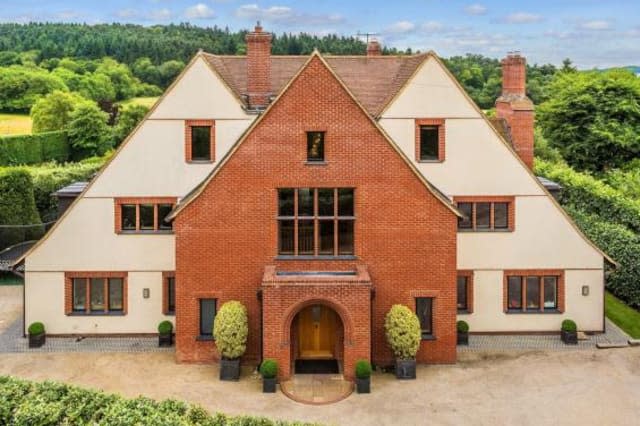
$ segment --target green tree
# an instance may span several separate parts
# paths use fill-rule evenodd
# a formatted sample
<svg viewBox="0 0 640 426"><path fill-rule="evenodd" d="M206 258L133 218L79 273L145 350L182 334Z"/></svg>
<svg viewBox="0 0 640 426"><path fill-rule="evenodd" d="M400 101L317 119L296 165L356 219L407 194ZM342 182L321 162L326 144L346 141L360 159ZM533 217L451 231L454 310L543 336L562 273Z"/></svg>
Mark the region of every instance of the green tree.
<svg viewBox="0 0 640 426"><path fill-rule="evenodd" d="M161 79L158 84L162 87L165 88L169 86L182 70L185 66L184 62L177 60L171 60L165 62L159 67Z"/></svg>
<svg viewBox="0 0 640 426"><path fill-rule="evenodd" d="M64 130L70 121L72 113L79 104L86 100L76 94L59 91L55 91L38 100L31 110L31 116L33 123L33 132L36 133L60 130Z"/></svg>
<svg viewBox="0 0 640 426"><path fill-rule="evenodd" d="M0 110L9 111L29 111L37 99L55 90L67 91L67 87L62 79L42 69L14 65L7 67L0 67Z"/></svg>
<svg viewBox="0 0 640 426"><path fill-rule="evenodd" d="M146 114L148 112L148 108L142 105L128 105L122 109L118 116L116 124L113 131L114 143L115 146L119 146L124 140L138 124Z"/></svg>
<svg viewBox="0 0 640 426"><path fill-rule="evenodd" d="M613 70L605 72L564 72L557 75L550 87L550 99L540 106L537 112L537 118L545 136L552 146L558 149L569 164L580 170L601 171L621 166L640 155L640 79L627 70Z"/></svg>
<svg viewBox="0 0 640 426"><path fill-rule="evenodd" d="M7 225L25 225L40 224L41 222L35 203L33 182L29 172L22 168L11 167L0 169L0 211L0 224ZM43 228L39 226L0 228L0 249L20 242L39 238L43 232Z"/></svg>
<svg viewBox="0 0 640 426"><path fill-rule="evenodd" d="M69 123L67 129L69 140L72 150L72 155L76 160L95 155L103 155L111 146L111 142L110 129L107 124L108 115L102 111L95 103L85 102L78 106L71 114Z"/></svg>
<svg viewBox="0 0 640 426"><path fill-rule="evenodd" d="M107 75L98 73L92 73L83 75L80 85L79 91L82 96L97 102L111 102L115 101L116 95L116 90L111 80Z"/></svg>

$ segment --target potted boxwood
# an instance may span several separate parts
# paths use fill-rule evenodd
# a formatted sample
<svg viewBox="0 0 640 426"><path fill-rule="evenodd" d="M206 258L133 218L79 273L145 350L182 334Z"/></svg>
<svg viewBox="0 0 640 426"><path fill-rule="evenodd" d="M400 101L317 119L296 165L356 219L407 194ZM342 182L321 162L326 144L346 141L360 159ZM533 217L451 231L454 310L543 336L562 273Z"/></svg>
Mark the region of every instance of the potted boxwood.
<svg viewBox="0 0 640 426"><path fill-rule="evenodd" d="M231 381L235 381L239 380L240 374L240 357L246 352L246 344L248 333L248 320L246 307L237 301L230 301L223 304L216 316L214 322L213 332L217 348L221 356L220 363L220 380Z"/></svg>
<svg viewBox="0 0 640 426"><path fill-rule="evenodd" d="M272 359L265 359L260 366L259 370L261 375L263 379L263 393L276 393L277 374L278 368L277 361Z"/></svg>
<svg viewBox="0 0 640 426"><path fill-rule="evenodd" d="M468 345L468 338L469 326L467 322L460 320L462 321L458 321L456 325L457 329L457 344L460 345Z"/></svg>
<svg viewBox="0 0 640 426"><path fill-rule="evenodd" d="M170 321L166 320L161 322L158 326L159 340L159 347L168 347L172 346L173 342L173 325Z"/></svg>
<svg viewBox="0 0 640 426"><path fill-rule="evenodd" d="M356 383L356 387L357 393L370 393L370 379L372 368L370 362L366 360L362 359L357 361L355 367Z"/></svg>
<svg viewBox="0 0 640 426"><path fill-rule="evenodd" d="M45 328L43 322L33 322L28 328L28 348L38 348L44 345L46 338Z"/></svg>
<svg viewBox="0 0 640 426"><path fill-rule="evenodd" d="M421 337L420 323L416 315L407 306L401 305L393 305L389 312L386 314L384 327L387 341L396 359L395 366L395 371L397 379L416 379L416 362L415 357L419 348Z"/></svg>
<svg viewBox="0 0 640 426"><path fill-rule="evenodd" d="M565 319L562 323L561 328L561 337L562 341L566 344L577 344L577 326L574 321L569 319Z"/></svg>

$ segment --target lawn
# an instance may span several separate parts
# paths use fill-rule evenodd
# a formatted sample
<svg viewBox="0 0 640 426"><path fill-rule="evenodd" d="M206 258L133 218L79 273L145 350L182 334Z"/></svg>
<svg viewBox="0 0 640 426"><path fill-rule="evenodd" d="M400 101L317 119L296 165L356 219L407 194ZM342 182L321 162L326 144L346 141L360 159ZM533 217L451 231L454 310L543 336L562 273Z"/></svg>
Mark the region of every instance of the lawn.
<svg viewBox="0 0 640 426"><path fill-rule="evenodd" d="M628 306L611 294L607 292L605 295L605 308L606 316L633 338L640 339L640 312Z"/></svg>
<svg viewBox="0 0 640 426"><path fill-rule="evenodd" d="M31 119L29 115L17 114L0 114L0 136L7 135L30 134L32 130L32 123Z"/></svg>
<svg viewBox="0 0 640 426"><path fill-rule="evenodd" d="M121 104L124 106L135 104L136 105L142 105L148 107L146 108L151 108L155 103L158 99L158 97L135 97L122 102Z"/></svg>

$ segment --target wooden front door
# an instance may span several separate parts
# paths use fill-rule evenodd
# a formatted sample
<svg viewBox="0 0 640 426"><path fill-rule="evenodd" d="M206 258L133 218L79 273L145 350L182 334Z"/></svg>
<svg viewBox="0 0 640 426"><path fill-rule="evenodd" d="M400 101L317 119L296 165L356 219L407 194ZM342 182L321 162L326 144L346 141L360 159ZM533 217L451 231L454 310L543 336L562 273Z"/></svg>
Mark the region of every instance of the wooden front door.
<svg viewBox="0 0 640 426"><path fill-rule="evenodd" d="M321 305L313 305L302 310L298 315L299 345L299 358L304 359L331 359L335 358L336 320L336 313L331 309Z"/></svg>

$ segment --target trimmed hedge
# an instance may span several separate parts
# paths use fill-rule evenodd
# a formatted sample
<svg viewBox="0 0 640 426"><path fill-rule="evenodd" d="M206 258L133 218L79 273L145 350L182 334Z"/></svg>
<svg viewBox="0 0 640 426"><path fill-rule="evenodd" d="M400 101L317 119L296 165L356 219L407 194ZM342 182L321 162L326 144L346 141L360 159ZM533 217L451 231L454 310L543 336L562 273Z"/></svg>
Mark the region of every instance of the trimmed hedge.
<svg viewBox="0 0 640 426"><path fill-rule="evenodd" d="M566 164L549 162L542 160L537 160L535 164L536 173L559 183L564 187L561 201L563 205L571 205L590 214L595 214L610 221L626 226L636 232L640 232L640 200L625 197L623 193L613 188L589 174L577 172Z"/></svg>
<svg viewBox="0 0 640 426"><path fill-rule="evenodd" d="M248 320L246 307L238 301L232 300L224 303L216 315L214 321L213 334L216 342L216 346L222 357L226 359L235 359L241 357L245 352L248 333Z"/></svg>
<svg viewBox="0 0 640 426"><path fill-rule="evenodd" d="M69 144L66 132L62 131L55 131L35 134L24 135L0 136L0 166L23 165L37 164L49 161L66 162L69 158L70 152Z"/></svg>
<svg viewBox="0 0 640 426"><path fill-rule="evenodd" d="M4 169L0 168L0 224L7 225L41 224L34 197L34 188L31 176L25 168L10 168ZM31 226L33 227L0 228L0 249L25 241L39 239L43 234L45 229L41 226Z"/></svg>
<svg viewBox="0 0 640 426"><path fill-rule="evenodd" d="M130 425L187 426L193 425L210 426L298 426L309 425L304 423L278 421L262 417L240 416L229 416L219 413L211 415L201 407L172 399L157 401L143 397L128 399L115 395L92 390L87 390L74 386L48 381L37 383L0 375L0 424L9 424L17 426L51 426L64 424L85 425L126 426Z"/></svg>
<svg viewBox="0 0 640 426"><path fill-rule="evenodd" d="M620 268L607 270L606 283L608 290L631 306L640 309L640 261L640 235L621 225L608 222L594 215L590 215L573 207L566 207L566 209L578 225L591 240L620 264Z"/></svg>
<svg viewBox="0 0 640 426"><path fill-rule="evenodd" d="M415 313L406 306L398 304L392 306L386 315L384 324L386 339L396 359L405 360L415 359L421 340L421 332L419 320Z"/></svg>

